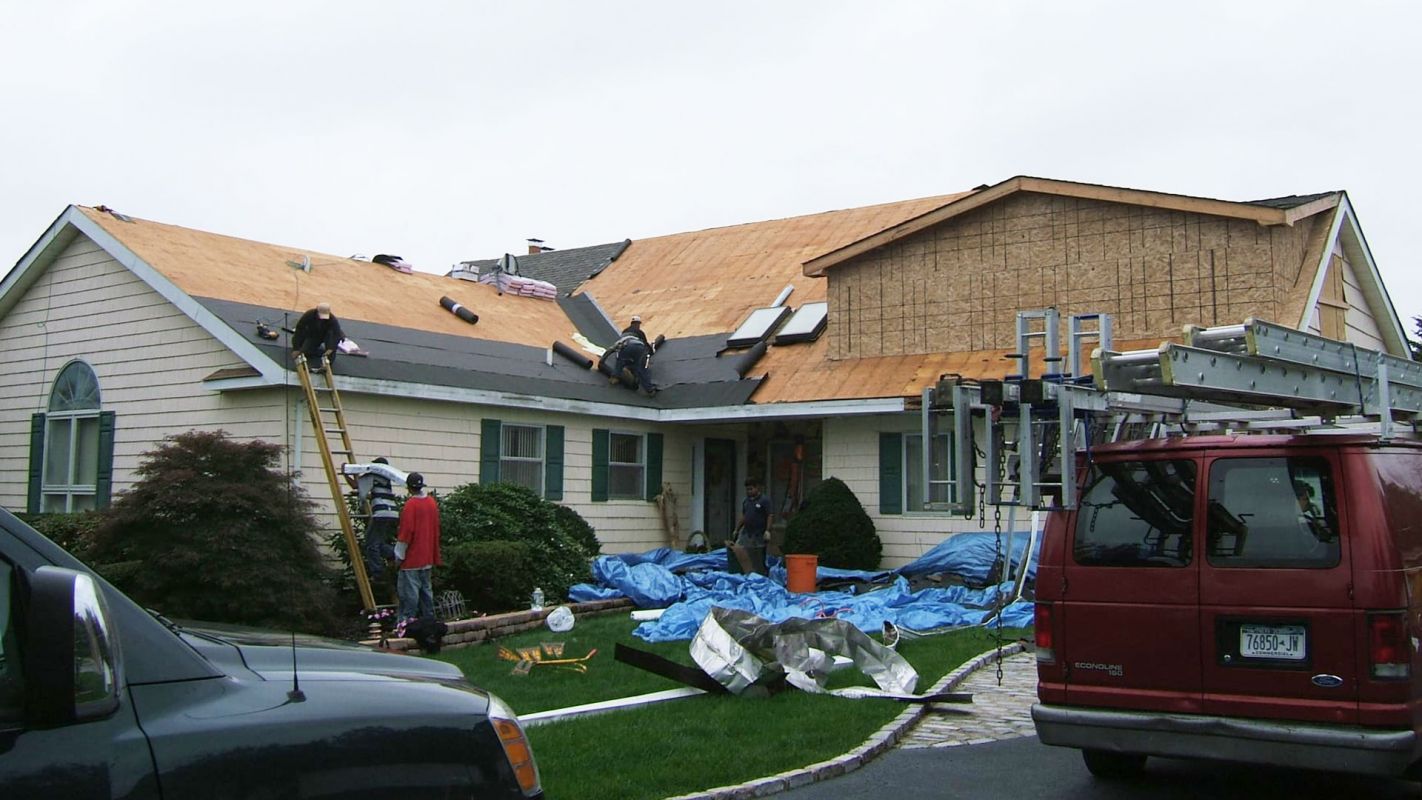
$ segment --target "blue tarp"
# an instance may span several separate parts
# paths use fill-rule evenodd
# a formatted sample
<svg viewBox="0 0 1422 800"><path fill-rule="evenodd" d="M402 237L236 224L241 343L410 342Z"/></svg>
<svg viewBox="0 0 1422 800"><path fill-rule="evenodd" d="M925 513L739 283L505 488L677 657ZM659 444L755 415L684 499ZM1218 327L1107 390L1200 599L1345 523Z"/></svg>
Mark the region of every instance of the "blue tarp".
<svg viewBox="0 0 1422 800"><path fill-rule="evenodd" d="M785 589L786 571L778 559L773 559L769 577L727 573L727 552L723 549L700 555L661 548L643 553L598 557L593 564L593 582L572 586L568 596L573 602L628 597L640 608L667 608L660 619L643 623L634 633L647 642L690 640L713 606L745 609L775 623L793 617L834 617L847 620L867 633L879 633L885 620L910 631L979 624L989 620L999 592L1012 592L1011 582L973 590L965 586L933 587L910 592L907 577L949 572L975 584L988 583L997 552L997 535L989 532L957 533L910 564L892 571L862 571L818 568L819 580L842 579L885 583L885 587L857 594L839 590L796 595ZM1032 603L1020 600L1003 610L1003 624L1009 627L1029 627L1034 619ZM1012 537L1012 562L1014 573L1026 549L1028 534L1020 533ZM1028 564L1028 583L1035 577L1038 552L1033 552Z"/></svg>

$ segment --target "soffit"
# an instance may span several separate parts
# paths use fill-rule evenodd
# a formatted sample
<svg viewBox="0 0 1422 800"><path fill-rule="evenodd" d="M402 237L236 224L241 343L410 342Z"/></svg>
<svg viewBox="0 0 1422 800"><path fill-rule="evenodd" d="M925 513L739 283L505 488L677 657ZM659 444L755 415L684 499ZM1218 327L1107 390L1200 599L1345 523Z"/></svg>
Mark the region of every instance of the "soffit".
<svg viewBox="0 0 1422 800"><path fill-rule="evenodd" d="M419 272L405 274L378 264L297 248L268 244L134 218L128 223L107 213L81 206L82 212L186 294L301 313L321 301L331 302L335 315L342 320L358 320L436 333L545 347L558 338L570 342L574 327L555 301L501 294L491 286ZM470 326L439 306L440 297L447 296L479 314L479 323ZM309 257L310 272L289 266L288 260L299 262Z"/></svg>

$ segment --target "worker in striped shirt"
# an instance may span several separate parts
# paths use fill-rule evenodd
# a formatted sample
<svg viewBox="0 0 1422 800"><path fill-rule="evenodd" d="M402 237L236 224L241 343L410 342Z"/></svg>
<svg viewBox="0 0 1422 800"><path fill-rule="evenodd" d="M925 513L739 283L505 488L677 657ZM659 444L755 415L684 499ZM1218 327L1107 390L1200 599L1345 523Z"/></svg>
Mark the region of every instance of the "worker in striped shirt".
<svg viewBox="0 0 1422 800"><path fill-rule="evenodd" d="M367 574L373 580L380 578L385 571L386 563L394 557L394 541L398 532L400 514L391 479L377 471L370 471L360 476L357 487L360 497L369 501L371 514L366 527L364 550ZM390 464L385 457L376 457L372 463L386 465Z"/></svg>

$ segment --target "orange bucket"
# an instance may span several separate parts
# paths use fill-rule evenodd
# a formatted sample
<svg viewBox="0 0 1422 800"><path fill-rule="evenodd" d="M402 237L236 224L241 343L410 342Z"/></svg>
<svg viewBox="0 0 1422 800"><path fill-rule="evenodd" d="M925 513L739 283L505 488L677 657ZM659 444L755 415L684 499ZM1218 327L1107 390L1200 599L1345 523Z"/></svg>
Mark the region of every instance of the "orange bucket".
<svg viewBox="0 0 1422 800"><path fill-rule="evenodd" d="M790 592L803 593L812 593L816 592L817 576L817 555L810 555L789 554L785 556L787 571L787 588Z"/></svg>

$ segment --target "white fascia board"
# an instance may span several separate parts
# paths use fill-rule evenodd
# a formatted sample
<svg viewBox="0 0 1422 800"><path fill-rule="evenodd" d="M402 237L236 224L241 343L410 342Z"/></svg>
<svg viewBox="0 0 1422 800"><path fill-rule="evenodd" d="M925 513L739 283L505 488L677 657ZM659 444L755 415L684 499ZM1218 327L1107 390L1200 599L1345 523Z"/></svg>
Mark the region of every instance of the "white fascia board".
<svg viewBox="0 0 1422 800"><path fill-rule="evenodd" d="M693 423L748 421L772 419L836 417L901 413L907 408L904 398L873 398L850 400L832 400L754 405L729 406L662 410L659 421L667 423Z"/></svg>
<svg viewBox="0 0 1422 800"><path fill-rule="evenodd" d="M269 385L281 385L284 369L269 358L258 348L233 330L214 314L131 251L116 238L72 205L60 218L62 222L73 227L93 241L150 287L252 367L260 372Z"/></svg>
<svg viewBox="0 0 1422 800"><path fill-rule="evenodd" d="M336 374L336 384L339 391L486 406L526 409L657 422L661 411L657 409L503 392L355 377ZM293 374L291 381L293 385L300 385Z"/></svg>
<svg viewBox="0 0 1422 800"><path fill-rule="evenodd" d="M1366 277L1368 284L1363 287L1365 297L1369 300L1375 319L1388 342L1391 354L1404 358L1410 357L1404 329L1387 290L1363 233L1345 193L1339 207L1346 211L1343 232L1348 235L1343 243L1346 251L1355 247L1367 269L1361 271L1357 263L1353 263L1355 274ZM1380 317L1378 311L1386 316L1386 325Z"/></svg>
<svg viewBox="0 0 1422 800"><path fill-rule="evenodd" d="M1309 294L1302 310L1300 319L1296 326L1300 330L1306 330L1321 294L1328 267L1346 214L1347 200L1345 196L1335 209L1323 250L1319 261L1315 265L1315 270Z"/></svg>
<svg viewBox="0 0 1422 800"><path fill-rule="evenodd" d="M904 398L814 401L810 402L672 409L660 409L462 388L354 377L336 374L337 388L343 392L449 402L463 404L535 410L659 423L697 423L751 421L763 419L816 418L831 416L853 416L901 413L906 409ZM295 373L288 373L286 381L270 381L264 377L254 376L206 381L204 386L218 392L269 388L282 385L299 386Z"/></svg>
<svg viewBox="0 0 1422 800"><path fill-rule="evenodd" d="M55 220L0 281L0 317L9 311L59 254L73 239L76 233L66 222L66 215L75 208L71 205Z"/></svg>

